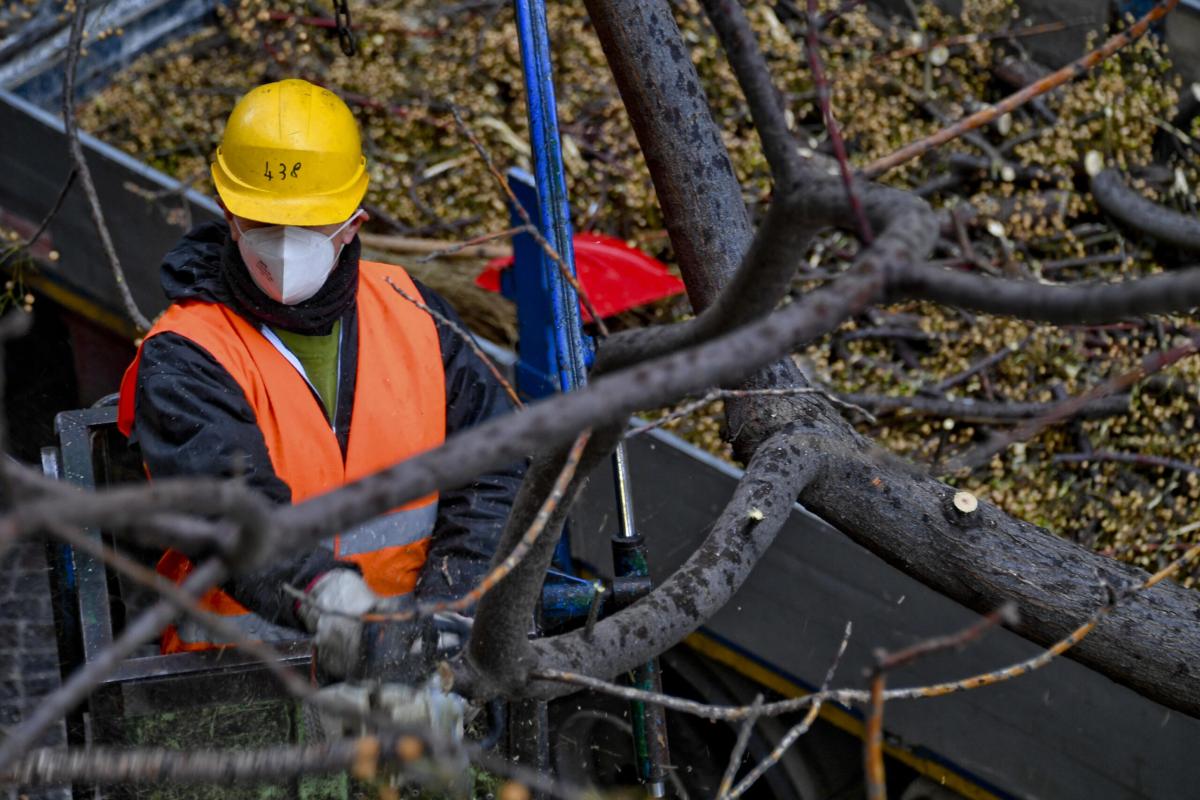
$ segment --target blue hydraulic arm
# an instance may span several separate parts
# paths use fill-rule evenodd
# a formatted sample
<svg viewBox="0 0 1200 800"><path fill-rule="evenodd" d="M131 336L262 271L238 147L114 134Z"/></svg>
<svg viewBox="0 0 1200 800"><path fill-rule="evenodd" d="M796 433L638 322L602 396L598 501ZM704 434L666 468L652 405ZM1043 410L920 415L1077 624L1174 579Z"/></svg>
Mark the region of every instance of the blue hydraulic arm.
<svg viewBox="0 0 1200 800"><path fill-rule="evenodd" d="M518 200L537 223L542 236L559 256L561 265L527 233L514 238L514 265L501 289L518 302L520 357L517 372L519 391L534 399L558 391L573 391L583 386L593 353L590 341L584 333L578 295L561 271L575 272L570 216L557 116L544 0L514 0L529 116L536 191L531 191L527 175L510 172L510 183ZM613 542L616 578L626 584L649 585L643 540L633 527L632 505L623 447L619 445L612 464L616 481L619 528ZM638 775L653 797L664 797L667 750L665 717L662 707L634 704L633 713ZM636 669L630 679L641 688L655 691L661 687L656 659ZM547 759L543 725L542 735L532 759L540 763ZM524 709L525 717L545 721L545 707ZM560 559L560 564L569 565L569 559Z"/></svg>
<svg viewBox="0 0 1200 800"><path fill-rule="evenodd" d="M559 255L567 270L575 274L572 230L556 111L556 102L552 76L544 0L516 0L516 10L535 168L538 213L535 217L542 235ZM578 296L553 259L537 243L531 243L536 247L553 309L555 348L553 365L560 391L572 391L585 383L591 348L583 331Z"/></svg>

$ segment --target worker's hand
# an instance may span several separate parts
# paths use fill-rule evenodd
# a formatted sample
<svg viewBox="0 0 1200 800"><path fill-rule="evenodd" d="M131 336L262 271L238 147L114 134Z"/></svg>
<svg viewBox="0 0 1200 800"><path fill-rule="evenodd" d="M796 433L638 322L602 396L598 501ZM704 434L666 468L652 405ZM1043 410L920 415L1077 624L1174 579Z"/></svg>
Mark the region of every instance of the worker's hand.
<svg viewBox="0 0 1200 800"><path fill-rule="evenodd" d="M437 632L431 618L396 621L388 620L367 622L362 626L360 659L350 677L355 679L414 685L428 677L437 661ZM396 614L414 610L415 602L410 594L381 600L371 611L380 614Z"/></svg>
<svg viewBox="0 0 1200 800"><path fill-rule="evenodd" d="M359 574L351 570L338 569L325 574L314 584L300 610L300 617L313 635L318 676L322 684L340 680L368 680L415 685L428 677L437 661L459 650L470 632L470 620L457 614L439 614L431 618L396 621L362 621L364 614L397 614L414 610L415 602L410 594L384 599L372 592Z"/></svg>
<svg viewBox="0 0 1200 800"><path fill-rule="evenodd" d="M321 576L310 589L297 614L314 638L314 658L319 682L323 684L345 679L353 673L361 658L362 623L361 616L372 610L381 598L372 591L359 573L346 569L334 569Z"/></svg>

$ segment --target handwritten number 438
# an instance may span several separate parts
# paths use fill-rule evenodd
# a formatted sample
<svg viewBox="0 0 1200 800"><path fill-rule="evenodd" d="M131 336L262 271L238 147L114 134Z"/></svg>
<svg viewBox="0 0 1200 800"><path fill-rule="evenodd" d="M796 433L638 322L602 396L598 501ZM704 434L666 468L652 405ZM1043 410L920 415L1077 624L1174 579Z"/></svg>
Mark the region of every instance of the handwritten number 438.
<svg viewBox="0 0 1200 800"><path fill-rule="evenodd" d="M302 162L295 162L289 170L288 165L283 162L279 162L279 170L273 174L270 162L265 162L264 172L264 176L269 181L277 177L281 180L285 180L289 177L294 178L298 178L298 172L302 166Z"/></svg>

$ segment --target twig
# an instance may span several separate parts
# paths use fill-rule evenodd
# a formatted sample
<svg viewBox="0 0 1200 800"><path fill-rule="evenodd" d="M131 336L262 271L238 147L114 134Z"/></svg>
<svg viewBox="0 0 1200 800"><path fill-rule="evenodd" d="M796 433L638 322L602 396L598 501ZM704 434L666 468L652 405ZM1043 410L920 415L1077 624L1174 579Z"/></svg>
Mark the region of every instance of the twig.
<svg viewBox="0 0 1200 800"><path fill-rule="evenodd" d="M730 794L730 800L734 800L743 794L772 766L780 760L785 752L803 735L808 732L820 712L822 700L818 699L812 703L801 722L791 728L767 757L739 782ZM852 622L847 622L842 641L826 674L818 693L823 693L828 691L839 664L847 648L852 631Z"/></svg>
<svg viewBox="0 0 1200 800"><path fill-rule="evenodd" d="M922 394L940 396L950 389L964 382L974 375L987 370L1003 361L1014 352L1014 348L1006 346L978 361L966 369L931 386L923 387L919 390ZM1015 351L1021 351L1031 338L1027 336L1015 347Z"/></svg>
<svg viewBox="0 0 1200 800"><path fill-rule="evenodd" d="M632 438L694 413L715 401L732 398L740 398L756 396L792 396L804 394L819 394L832 403L847 410L861 414L864 418L873 423L877 422L876 417L864 408L817 387L807 386L783 388L742 390L713 389L699 399L690 402L662 417L630 430L625 434L625 438Z"/></svg>
<svg viewBox="0 0 1200 800"><path fill-rule="evenodd" d="M1030 37L1065 30L1069 25L1061 20L1045 23L1025 26L1014 29L951 36L941 40L925 43L918 46L902 48L884 53L880 53L872 57L872 63L906 58L928 52L939 47L950 48L1000 39L1013 39Z"/></svg>
<svg viewBox="0 0 1200 800"><path fill-rule="evenodd" d="M1045 413L1020 426L1008 434L1003 435L964 454L947 465L946 472L950 473L966 469L972 469L984 463L1013 444L1035 436L1047 427L1074 416L1088 407L1114 395L1153 374L1185 358L1200 352L1200 335L1188 344L1151 354L1143 358L1141 364L1135 369L1110 379L1081 394L1060 403L1056 403Z"/></svg>
<svg viewBox="0 0 1200 800"><path fill-rule="evenodd" d="M53 724L81 702L126 658L141 644L154 638L178 613L175 605L170 599L162 598L127 625L122 634L93 660L87 662L70 675L60 688L42 700L31 715L19 725L9 729L0 744L0 775L8 770L18 756L29 746L40 739ZM210 557L197 566L179 588L189 597L198 597L225 578L227 571L218 558Z"/></svg>
<svg viewBox="0 0 1200 800"><path fill-rule="evenodd" d="M1104 461L1165 468L1192 474L1200 475L1200 467L1181 460L1146 454L1109 451L1094 451L1086 453L1077 453L1057 454L1052 457L1052 463L1080 463Z"/></svg>
<svg viewBox="0 0 1200 800"><path fill-rule="evenodd" d="M1165 16L1178 4L1179 0L1162 0L1127 30L1113 36L1100 47L1038 81L1014 93L997 103L968 116L954 124L871 163L860 173L863 178L872 179L961 135L984 125L1059 86L1085 73L1123 47L1141 37L1153 23Z"/></svg>
<svg viewBox="0 0 1200 800"><path fill-rule="evenodd" d="M591 433L590 429L579 434L572 446L563 467L555 481L551 491L539 509L533 522L518 543L504 560L489 571L474 588L459 599L420 604L415 610L390 613L351 614L315 606L318 613L370 622L402 622L447 611L462 611L473 605L522 562L546 528L548 522L574 476ZM284 584L284 590L304 604L312 605L312 598L294 587Z"/></svg>
<svg viewBox="0 0 1200 800"><path fill-rule="evenodd" d="M454 255L475 254L482 255L485 248L476 246L495 239L506 238L529 232L530 228L525 225L511 227L501 231L485 234L425 255L417 259L418 263L424 263L436 259Z"/></svg>
<svg viewBox="0 0 1200 800"><path fill-rule="evenodd" d="M452 244L440 239L421 238L409 235L376 234L360 232L359 236L365 246L394 253L407 254L419 254L418 263L422 263L438 258L453 257L460 258L487 259L503 257L511 255L511 249L502 245L487 246L485 242L524 231L524 226L503 231L488 234L457 244ZM371 213L373 218L378 215Z"/></svg>
<svg viewBox="0 0 1200 800"><path fill-rule="evenodd" d="M124 272L105 221L97 192L80 143L75 111L74 94L76 73L81 47L88 3L82 2L77 3L70 33L63 91L63 106L64 126L73 170L77 173L89 205L93 223L108 261L121 299L127 314L140 331L149 331L151 324L138 308L129 289Z"/></svg>
<svg viewBox="0 0 1200 800"><path fill-rule="evenodd" d="M1122 595L1116 595L1105 586L1109 598L1088 619L1069 634L1028 659L996 670L953 681L884 691L883 700L907 700L941 696L993 685L1019 677L1041 668L1079 643L1122 601L1174 575L1185 564L1200 555L1200 544L1194 544L1182 555L1137 586ZM728 706L710 705L620 685L581 674L555 669L540 669L530 672L530 678L571 684L625 699L661 705L666 708L712 720L742 720L749 715L752 706ZM765 704L755 711L761 716L772 716L796 711L818 702L831 701L846 704L871 702L871 691L847 689L818 691L804 696Z"/></svg>
<svg viewBox="0 0 1200 800"><path fill-rule="evenodd" d="M41 237L60 210L77 176L77 170L73 168L68 174L52 206L44 216L38 226L22 244L11 247L0 253L0 264L6 263L14 254L31 249Z"/></svg>
<svg viewBox="0 0 1200 800"><path fill-rule="evenodd" d="M818 0L807 0L806 50L820 109L831 143L852 212L857 223L860 237L864 245L870 245L875 238L861 201L854 186L854 178L848 159L843 139L832 109L830 84L825 74L819 50L818 29L819 12Z"/></svg>
<svg viewBox="0 0 1200 800"><path fill-rule="evenodd" d="M882 744L885 676L882 670L875 672L870 682L870 693L869 710L865 724L864 740L864 776L866 783L866 800L886 800L886 783Z"/></svg>
<svg viewBox="0 0 1200 800"><path fill-rule="evenodd" d="M977 639L993 627L1002 622L1015 622L1016 610L1014 605L1007 604L956 633L945 636L932 637L893 653L879 651L876 655L877 664L871 674L869 712L866 722L866 734L864 738L864 767L867 783L867 795L870 800L886 800L886 788L882 741L886 672L910 663L924 656L949 649L957 649Z"/></svg>
<svg viewBox="0 0 1200 800"><path fill-rule="evenodd" d="M524 405L510 383L492 360L475 341L471 333L454 321L430 307L422 301L410 295L389 278L385 278L386 282L399 294L405 299L429 315L437 322L447 327L460 337L483 363L488 370L504 389L509 398L517 409L522 409Z"/></svg>
<svg viewBox="0 0 1200 800"><path fill-rule="evenodd" d="M450 109L461 132L466 136L482 159L491 174L506 196L510 204L520 217L528 232L551 260L555 263L561 275L575 291L594 321L601 337L607 337L610 332L586 292L561 255L542 234L540 230L525 208L517 199L511 188L495 164L490 154L465 121L458 106L450 102Z"/></svg>
<svg viewBox="0 0 1200 800"><path fill-rule="evenodd" d="M260 660L290 695L298 699L308 699L315 689L303 675L281 663L281 655L268 644L249 638L236 626L221 616L207 612L198 605L195 598L181 590L180 586L119 552L69 526L50 526L50 533L67 542L74 548L84 551L130 578L142 586L168 599L181 611L188 615L225 642Z"/></svg>
<svg viewBox="0 0 1200 800"><path fill-rule="evenodd" d="M1107 264L1121 263L1126 259L1122 254L1101 253L1088 256L1061 259L1042 262L1040 266L1043 274L1059 271L1064 269Z"/></svg>
<svg viewBox="0 0 1200 800"><path fill-rule="evenodd" d="M762 693L756 695L749 712L740 729L716 795L717 800L729 800L731 788L754 726L757 722L759 717L756 711L762 707L763 701Z"/></svg>
<svg viewBox="0 0 1200 800"><path fill-rule="evenodd" d="M960 631L949 635L932 637L892 653L882 652L877 655L877 669L886 672L911 663L923 657L946 650L960 648L976 640L989 630L1001 623L1014 624L1016 620L1016 607L1012 604L1008 604L986 615Z"/></svg>

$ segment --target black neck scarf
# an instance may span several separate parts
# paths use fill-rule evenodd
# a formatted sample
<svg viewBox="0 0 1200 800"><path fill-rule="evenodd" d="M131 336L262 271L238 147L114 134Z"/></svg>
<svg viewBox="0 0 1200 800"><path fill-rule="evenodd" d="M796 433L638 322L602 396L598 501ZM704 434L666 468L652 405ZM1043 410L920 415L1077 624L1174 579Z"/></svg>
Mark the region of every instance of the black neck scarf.
<svg viewBox="0 0 1200 800"><path fill-rule="evenodd" d="M237 243L228 235L223 248L221 262L222 277L236 305L235 310L252 320L264 323L271 327L307 335L328 335L332 330L332 326L352 305L356 299L361 243L357 236L340 251L337 264L320 290L312 297L300 303L288 305L277 302L264 293L254 282L243 260Z"/></svg>

